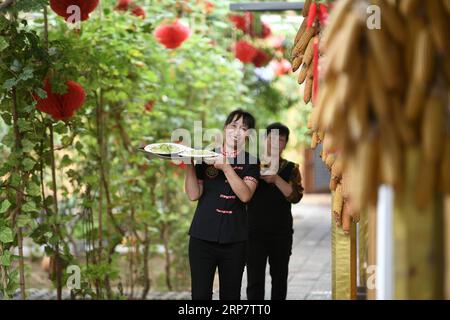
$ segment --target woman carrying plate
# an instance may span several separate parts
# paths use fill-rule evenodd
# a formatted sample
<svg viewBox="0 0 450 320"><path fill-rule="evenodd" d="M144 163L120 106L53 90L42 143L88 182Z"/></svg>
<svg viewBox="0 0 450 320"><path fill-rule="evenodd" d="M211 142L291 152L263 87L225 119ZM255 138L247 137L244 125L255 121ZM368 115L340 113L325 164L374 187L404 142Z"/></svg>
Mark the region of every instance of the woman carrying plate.
<svg viewBox="0 0 450 320"><path fill-rule="evenodd" d="M240 110L236 110L229 115L225 123L225 137L223 146L217 151L223 155L217 158L210 164L203 163L195 165L188 164L186 168L185 189L189 199L198 203L189 232L190 237L189 248L189 257L191 272L192 300L211 300L215 272L218 267L221 300L240 300L241 285L246 256L246 241L248 236L246 203L250 201L258 185L259 173L259 166L256 159L245 151L245 143L248 136L248 130L255 128L255 119L250 113Z"/></svg>

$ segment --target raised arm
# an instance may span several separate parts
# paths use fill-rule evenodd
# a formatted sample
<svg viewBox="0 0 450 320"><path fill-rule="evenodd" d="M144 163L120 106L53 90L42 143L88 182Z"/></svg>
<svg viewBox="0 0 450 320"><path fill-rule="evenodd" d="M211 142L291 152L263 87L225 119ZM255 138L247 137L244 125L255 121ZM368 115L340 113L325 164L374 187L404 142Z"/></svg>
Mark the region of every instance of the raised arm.
<svg viewBox="0 0 450 320"><path fill-rule="evenodd" d="M245 203L249 202L252 198L257 186L257 181L254 179L241 179L234 170L229 164L225 164L222 170L223 170L227 180L231 187L233 191L240 200Z"/></svg>

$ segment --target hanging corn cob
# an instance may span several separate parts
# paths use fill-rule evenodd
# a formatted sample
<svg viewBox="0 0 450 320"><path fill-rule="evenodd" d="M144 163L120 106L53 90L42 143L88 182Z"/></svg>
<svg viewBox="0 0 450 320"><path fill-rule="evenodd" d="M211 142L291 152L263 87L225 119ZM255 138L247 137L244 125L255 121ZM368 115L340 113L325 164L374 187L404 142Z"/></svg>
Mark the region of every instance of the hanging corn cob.
<svg viewBox="0 0 450 320"><path fill-rule="evenodd" d="M314 95L314 88L317 88L317 70L318 66L317 64L319 52L318 48L318 44L321 30L324 25L328 15L328 2L322 1L309 0L305 2L303 12L304 19L299 29L295 38L291 58L293 69L292 67L293 72L300 70L298 77L298 83L301 84L305 83L304 90L304 102L309 103Z"/></svg>
<svg viewBox="0 0 450 320"><path fill-rule="evenodd" d="M344 204L348 199L350 209L336 210L339 222L348 228L349 216L357 221L358 217L356 213L369 204L375 202L379 184L393 185L397 194L401 194L404 183L404 154L407 147L420 146L423 170L417 173L417 206L422 207L428 204L439 189L449 195L450 167L450 108L449 101L450 79L450 39L447 34L450 29L450 17L449 2L445 0L421 1L416 0L400 1L376 0L338 0L335 4L326 27L321 29L319 24L315 24L310 28L302 26L298 34L297 50L292 52L298 67L302 66L298 82L308 81L308 67L311 62L309 44L299 43L318 37L321 41L320 48L323 71L317 97L308 125L313 132L312 148L323 142L322 158L331 171L330 188L340 195L342 187L348 188L348 197L344 197ZM380 7L382 29L370 29L367 24L367 7L372 4ZM339 207L341 196L336 196L334 209ZM349 178L342 182L342 173L348 173ZM302 56L302 64L297 60ZM312 94L304 94L308 99Z"/></svg>

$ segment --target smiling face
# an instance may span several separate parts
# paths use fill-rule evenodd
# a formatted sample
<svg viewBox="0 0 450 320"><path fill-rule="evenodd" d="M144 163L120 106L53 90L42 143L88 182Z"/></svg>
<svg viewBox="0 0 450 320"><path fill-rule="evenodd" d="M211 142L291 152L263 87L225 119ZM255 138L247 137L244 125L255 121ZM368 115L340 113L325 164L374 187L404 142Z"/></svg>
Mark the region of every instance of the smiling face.
<svg viewBox="0 0 450 320"><path fill-rule="evenodd" d="M235 117L229 124L225 126L225 143L228 148L238 149L244 146L246 138L248 135L248 130L249 128L245 125L243 121L243 117L238 118L236 115Z"/></svg>

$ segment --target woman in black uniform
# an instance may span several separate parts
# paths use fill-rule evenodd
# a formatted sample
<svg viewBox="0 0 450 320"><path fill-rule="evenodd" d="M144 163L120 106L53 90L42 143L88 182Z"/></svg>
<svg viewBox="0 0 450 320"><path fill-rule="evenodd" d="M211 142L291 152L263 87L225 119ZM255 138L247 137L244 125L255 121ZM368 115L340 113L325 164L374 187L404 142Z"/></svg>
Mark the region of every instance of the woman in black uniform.
<svg viewBox="0 0 450 320"><path fill-rule="evenodd" d="M247 112L240 110L236 110L229 115L225 123L225 140L223 146L218 151L224 156L210 164L203 163L195 165L189 164L186 169L185 190L190 200L194 201L199 200L190 229L189 256L191 270L192 300L211 300L215 272L218 267L220 286L220 300L240 300L241 285L246 256L246 241L248 236L246 203L250 201L258 184L259 174L259 167L256 159L245 152L245 142L248 135L248 130L255 128L255 121L253 116Z"/></svg>

